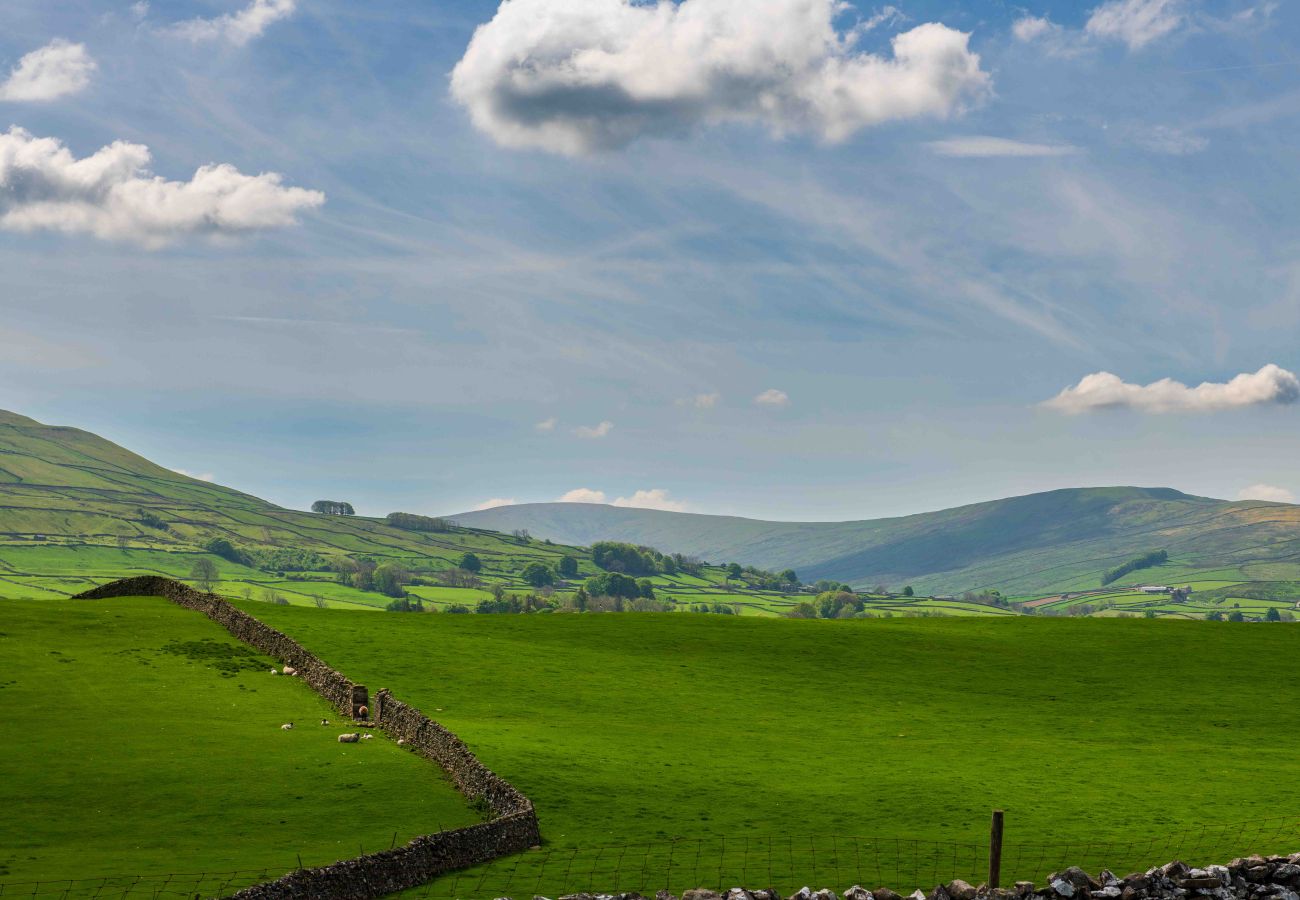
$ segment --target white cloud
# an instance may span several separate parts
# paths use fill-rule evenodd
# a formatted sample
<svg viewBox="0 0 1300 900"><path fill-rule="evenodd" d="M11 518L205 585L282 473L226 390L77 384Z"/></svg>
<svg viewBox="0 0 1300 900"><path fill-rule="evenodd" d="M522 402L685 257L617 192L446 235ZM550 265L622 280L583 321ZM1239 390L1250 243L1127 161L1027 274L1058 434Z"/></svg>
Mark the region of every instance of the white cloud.
<svg viewBox="0 0 1300 900"><path fill-rule="evenodd" d="M534 426L535 431L542 433L548 433L554 431L558 423L558 418L551 417L544 420L537 422Z"/></svg>
<svg viewBox="0 0 1300 900"><path fill-rule="evenodd" d="M483 510L505 506L515 505L518 501L514 498L501 498L491 498L473 507L474 510Z"/></svg>
<svg viewBox="0 0 1300 900"><path fill-rule="evenodd" d="M1294 503L1296 498L1292 491L1282 487L1261 483L1257 483L1242 489L1237 495L1237 500L1257 500L1287 503Z"/></svg>
<svg viewBox="0 0 1300 900"><path fill-rule="evenodd" d="M97 66L82 44L56 39L48 44L23 56L11 72L7 79L0 83L0 101L31 102L48 101L79 92L87 86Z"/></svg>
<svg viewBox="0 0 1300 900"><path fill-rule="evenodd" d="M237 46L241 46L260 36L268 26L291 15L296 9L296 0L253 0L250 4L237 12L210 19L198 18L176 24L168 30L174 34L196 42L222 40Z"/></svg>
<svg viewBox="0 0 1300 900"><path fill-rule="evenodd" d="M1184 22L1183 0L1108 0L1092 10L1084 29L1091 36L1122 41L1133 51L1173 32Z"/></svg>
<svg viewBox="0 0 1300 900"><path fill-rule="evenodd" d="M721 398L720 393L712 392L714 393L701 393L689 398L683 398L676 401L678 406L689 406L698 409L712 409L720 402Z"/></svg>
<svg viewBox="0 0 1300 900"><path fill-rule="evenodd" d="M658 488L637 490L630 497L620 496L609 502L605 491L586 488L579 488L566 492L556 502L575 503L607 504L617 507L655 509L669 511L686 511L687 503L670 498L667 490Z"/></svg>
<svg viewBox="0 0 1300 900"><path fill-rule="evenodd" d="M1187 412L1209 412L1253 406L1293 404L1300 398L1300 380L1293 373L1269 363L1255 373L1241 373L1226 383L1203 383L1193 388L1168 377L1144 386L1123 382L1119 377L1107 372L1090 374L1042 405L1070 415L1110 408L1126 408L1150 413Z"/></svg>
<svg viewBox="0 0 1300 900"><path fill-rule="evenodd" d="M244 175L229 164L202 165L188 182L166 180L149 172L150 153L146 146L119 141L79 160L57 139L36 137L19 127L0 134L0 228L12 231L50 230L70 234L90 234L103 239L128 240L155 247L187 234L221 235L295 224L297 213L320 206L325 198L322 192L282 186L278 173Z"/></svg>
<svg viewBox="0 0 1300 900"><path fill-rule="evenodd" d="M1058 33L1062 30L1061 25L1051 22L1049 18L1026 15L1015 21L1012 26L1012 31L1015 38L1023 42L1030 42Z"/></svg>
<svg viewBox="0 0 1300 900"><path fill-rule="evenodd" d="M214 475L211 473L194 473L181 468L174 468L172 471L190 478L205 482L214 482Z"/></svg>
<svg viewBox="0 0 1300 900"><path fill-rule="evenodd" d="M587 439L598 439L606 437L614 428L614 424L607 420L593 426L578 426L573 430L573 434L579 437Z"/></svg>
<svg viewBox="0 0 1300 900"><path fill-rule="evenodd" d="M589 503L602 504L606 502L606 494L602 491L585 488L577 488L567 492L557 499L557 502L570 503Z"/></svg>
<svg viewBox="0 0 1300 900"><path fill-rule="evenodd" d="M781 390L773 388L764 391L756 396L753 401L755 404L774 407L783 407L788 406L790 401L787 393Z"/></svg>
<svg viewBox="0 0 1300 900"><path fill-rule="evenodd" d="M137 19L142 20L147 17L150 9L150 4L145 0L136 0L136 2L132 3L130 8L133 14Z"/></svg>
<svg viewBox="0 0 1300 900"><path fill-rule="evenodd" d="M631 497L618 497L612 502L612 506L651 509L682 512L688 508L684 502L670 499L666 490L662 489L643 489L635 491Z"/></svg>
<svg viewBox="0 0 1300 900"><path fill-rule="evenodd" d="M727 122L759 123L777 135L809 131L829 141L842 141L860 129L892 120L951 116L988 91L991 80L968 45L970 36L939 23L922 24L892 38L892 58L855 49L860 29L842 35L832 23L844 5L838 0L692 0L653 4L628 0L511 0L502 3L492 20L478 28L451 76L452 97L467 108L474 124L501 145L573 154L620 148L644 136L679 136L701 126Z"/></svg>
<svg viewBox="0 0 1300 900"><path fill-rule="evenodd" d="M1080 152L1079 148L1066 144L1050 144L1030 143L992 136L980 136L976 135L929 142L926 146L940 156L980 158L993 157L1050 157L1074 154Z"/></svg>

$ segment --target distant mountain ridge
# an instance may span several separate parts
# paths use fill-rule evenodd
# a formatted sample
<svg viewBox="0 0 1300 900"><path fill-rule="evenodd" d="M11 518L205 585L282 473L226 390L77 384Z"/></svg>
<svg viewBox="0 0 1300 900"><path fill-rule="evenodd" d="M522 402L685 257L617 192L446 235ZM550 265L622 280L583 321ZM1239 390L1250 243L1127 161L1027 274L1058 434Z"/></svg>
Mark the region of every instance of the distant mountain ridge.
<svg viewBox="0 0 1300 900"><path fill-rule="evenodd" d="M719 562L735 562L772 569L794 567L804 580L834 579L860 586L913 584L919 591L945 593L992 588L1015 594L1096 588L1101 571L1151 549L1167 549L1178 564L1198 569L1251 565L1278 570L1256 573L1262 578L1300 578L1300 507L1261 501L1232 502L1188 495L1170 488L1108 487L1057 490L902 517L848 522L781 522L587 504L553 503L513 505L451 516L465 525L506 531L525 528L536 537L587 545L602 539L630 541Z"/></svg>

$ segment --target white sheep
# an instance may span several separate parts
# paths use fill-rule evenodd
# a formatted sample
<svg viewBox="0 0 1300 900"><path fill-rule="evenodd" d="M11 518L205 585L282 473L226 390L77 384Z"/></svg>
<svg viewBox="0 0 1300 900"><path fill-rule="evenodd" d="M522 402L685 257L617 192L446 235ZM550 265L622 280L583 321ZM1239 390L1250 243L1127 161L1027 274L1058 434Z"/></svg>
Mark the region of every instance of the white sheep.
<svg viewBox="0 0 1300 900"><path fill-rule="evenodd" d="M280 726L282 730L291 730L295 727L291 721Z"/></svg>
<svg viewBox="0 0 1300 900"><path fill-rule="evenodd" d="M338 743L355 743L359 741L359 735L356 733L347 733L338 735Z"/></svg>
<svg viewBox="0 0 1300 900"><path fill-rule="evenodd" d="M272 668L270 671L271 676L272 675L278 675L279 673L276 669Z"/></svg>
<svg viewBox="0 0 1300 900"><path fill-rule="evenodd" d="M399 746L405 746L407 742L405 738L400 738L397 742L398 747Z"/></svg>
<svg viewBox="0 0 1300 900"><path fill-rule="evenodd" d="M367 740L373 739L373 734L366 733L361 735L361 739Z"/></svg>
<svg viewBox="0 0 1300 900"><path fill-rule="evenodd" d="M292 677L298 675L298 670L287 665L283 667L282 674Z"/></svg>

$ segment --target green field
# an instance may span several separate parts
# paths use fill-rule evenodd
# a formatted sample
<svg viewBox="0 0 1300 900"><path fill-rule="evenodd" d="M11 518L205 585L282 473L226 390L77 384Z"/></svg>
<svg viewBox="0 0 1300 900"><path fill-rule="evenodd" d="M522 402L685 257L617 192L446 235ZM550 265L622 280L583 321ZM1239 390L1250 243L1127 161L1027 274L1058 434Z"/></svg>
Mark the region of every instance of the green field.
<svg viewBox="0 0 1300 900"><path fill-rule="evenodd" d="M0 821L0 883L128 874L191 873L262 870L274 878L298 866L319 864L479 820L436 767L382 737L355 745L338 744L338 715L300 680L268 674L274 662L250 650L204 617L155 597L93 601L0 601L0 696L6 706L0 785L6 815ZM243 884L259 880L258 873L242 876ZM279 729L286 720L296 724L290 732ZM321 728L322 717L336 724Z"/></svg>
<svg viewBox="0 0 1300 900"><path fill-rule="evenodd" d="M1288 626L1148 620L985 618L826 622L719 616L389 616L258 606L253 611L357 678L394 689L460 734L486 762L536 801L547 848L432 886L425 895L489 897L524 888L552 896L574 888L657 888L673 841L693 860L702 883L720 886L718 867L732 873L742 847L763 848L771 835L796 845L782 889L814 882L835 850L869 836L980 845L990 808L1007 810L1009 854L1020 852L1016 876L1042 877L1052 867L1071 863L1136 867L1165 861L1151 839L1190 827L1295 815L1300 809L1300 763L1285 736L1300 730L1300 684L1288 676L1300 647L1300 630ZM608 866L625 861L624 884L597 883L582 866ZM1267 848L1231 844L1258 838L1233 831L1211 855ZM1139 842L1100 859L1100 841ZM1046 843L1051 847L1036 855L1015 848ZM1300 832L1289 832L1285 843L1300 845ZM851 874L846 856L835 873Z"/></svg>

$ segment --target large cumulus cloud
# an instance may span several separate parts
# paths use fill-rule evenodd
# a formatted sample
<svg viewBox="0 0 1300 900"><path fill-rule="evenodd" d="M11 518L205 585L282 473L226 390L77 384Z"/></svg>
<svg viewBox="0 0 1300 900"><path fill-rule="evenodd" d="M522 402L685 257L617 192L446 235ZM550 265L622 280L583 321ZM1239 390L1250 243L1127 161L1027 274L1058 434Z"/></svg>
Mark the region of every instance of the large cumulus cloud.
<svg viewBox="0 0 1300 900"><path fill-rule="evenodd" d="M1061 412L1076 414L1103 409L1124 408L1153 413L1184 412L1209 412L1254 406L1294 404L1300 397L1300 381L1295 374L1274 364L1267 364L1254 373L1241 373L1225 383L1205 382L1195 387L1167 378L1144 385L1126 383L1110 372L1099 372L1085 376L1077 385L1067 388L1042 405Z"/></svg>
<svg viewBox="0 0 1300 900"><path fill-rule="evenodd" d="M48 230L158 246L187 234L229 234L294 224L299 212L320 206L325 198L321 192L285 186L277 173L245 175L229 164L202 165L189 181L169 181L149 172L150 153L146 146L119 141L79 160L57 139L37 137L16 126L0 136L0 228L13 231Z"/></svg>
<svg viewBox="0 0 1300 900"><path fill-rule="evenodd" d="M491 21L479 27L451 76L452 97L467 108L475 125L502 145L576 154L619 148L643 136L683 134L700 125L731 121L760 123L775 133L812 132L829 141L842 140L862 128L897 119L949 116L988 90L989 78L968 45L969 35L937 23L922 24L893 38L890 57L856 49L862 29L841 32L833 24L843 5L837 0L684 0L653 5L622 0L505 0Z"/></svg>

